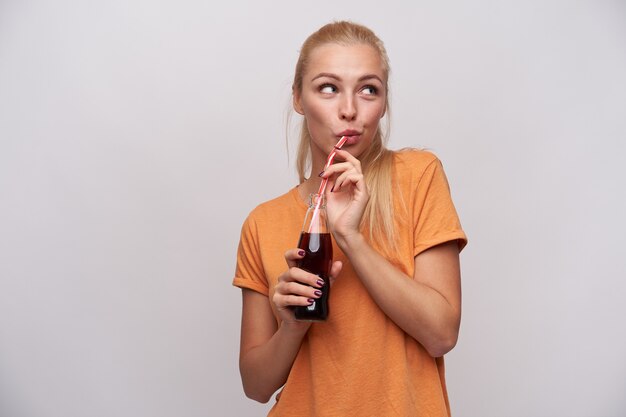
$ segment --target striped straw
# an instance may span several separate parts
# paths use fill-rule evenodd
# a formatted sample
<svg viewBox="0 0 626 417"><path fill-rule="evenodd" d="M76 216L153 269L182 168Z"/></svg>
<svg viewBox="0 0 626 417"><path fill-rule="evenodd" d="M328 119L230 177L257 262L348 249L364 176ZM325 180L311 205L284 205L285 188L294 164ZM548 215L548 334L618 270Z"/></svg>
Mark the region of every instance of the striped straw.
<svg viewBox="0 0 626 417"><path fill-rule="evenodd" d="M326 177L322 179L318 192L319 197L316 202L309 229L309 234L314 232L312 229L314 224L316 224L317 217L319 216L319 210L321 205L322 197L324 194L327 185L328 179ZM341 148L347 140L349 138L346 136L342 136L331 152L328 156L324 171L331 165L334 159L337 150L341 149Z"/></svg>

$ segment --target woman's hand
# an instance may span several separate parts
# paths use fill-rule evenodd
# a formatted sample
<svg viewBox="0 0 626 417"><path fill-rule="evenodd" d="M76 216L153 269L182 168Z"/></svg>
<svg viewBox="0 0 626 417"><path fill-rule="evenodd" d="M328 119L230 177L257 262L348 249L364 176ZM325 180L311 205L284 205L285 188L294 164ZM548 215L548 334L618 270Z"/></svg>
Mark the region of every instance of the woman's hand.
<svg viewBox="0 0 626 417"><path fill-rule="evenodd" d="M309 273L297 267L297 261L303 258L305 254L304 249L289 249L285 254L285 259L289 269L279 276L272 301L283 324L306 330L312 324L309 322L296 320L294 314L293 307L298 306L307 306L312 304L313 300L320 298L323 279L314 274ZM342 267L341 261L337 261L331 266L330 277L331 284L339 273Z"/></svg>
<svg viewBox="0 0 626 417"><path fill-rule="evenodd" d="M369 198L369 194L361 168L361 162L345 150L337 150L336 155L345 161L332 165L323 172L321 176L329 179L325 195L327 203L327 211L330 228L338 243L354 234L360 233L360 223Z"/></svg>

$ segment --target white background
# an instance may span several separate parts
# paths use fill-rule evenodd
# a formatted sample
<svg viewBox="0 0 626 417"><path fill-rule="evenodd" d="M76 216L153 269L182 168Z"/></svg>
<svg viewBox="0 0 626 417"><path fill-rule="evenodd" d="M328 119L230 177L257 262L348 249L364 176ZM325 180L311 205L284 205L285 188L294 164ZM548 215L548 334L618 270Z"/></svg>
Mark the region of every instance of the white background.
<svg viewBox="0 0 626 417"><path fill-rule="evenodd" d="M411 146L429 148L443 160L460 217L471 242L462 254L464 313L459 345L447 356L449 391L455 417L625 416L626 412L626 258L624 251L626 200L626 3L622 1L546 1L400 2L390 1L238 2L126 0L92 1L0 0L0 415L8 417L140 417L261 416L269 409L243 397L237 366L241 291L231 286L240 225L254 205L282 193L296 183L293 165L288 163L285 134L293 70L300 45L307 35L332 19L350 19L370 26L386 42L392 66L392 148Z"/></svg>

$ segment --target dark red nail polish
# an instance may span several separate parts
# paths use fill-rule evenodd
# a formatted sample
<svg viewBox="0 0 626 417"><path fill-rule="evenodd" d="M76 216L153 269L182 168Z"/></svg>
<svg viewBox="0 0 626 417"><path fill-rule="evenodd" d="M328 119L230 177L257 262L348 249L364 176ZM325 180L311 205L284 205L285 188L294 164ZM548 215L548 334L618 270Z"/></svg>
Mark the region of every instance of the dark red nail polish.
<svg viewBox="0 0 626 417"><path fill-rule="evenodd" d="M318 177L321 177L324 173L324 171L321 171L318 175Z"/></svg>
<svg viewBox="0 0 626 417"><path fill-rule="evenodd" d="M299 256L305 256L305 251L303 250L299 250L298 253Z"/></svg>
<svg viewBox="0 0 626 417"><path fill-rule="evenodd" d="M312 305L315 301L316 300L310 298L306 300L309 302L309 305Z"/></svg>
<svg viewBox="0 0 626 417"><path fill-rule="evenodd" d="M322 291L318 290L317 289L314 293L315 295L319 297L320 296L322 295Z"/></svg>
<svg viewBox="0 0 626 417"><path fill-rule="evenodd" d="M324 280L320 278L320 279L317 280L317 285L322 286L324 285Z"/></svg>

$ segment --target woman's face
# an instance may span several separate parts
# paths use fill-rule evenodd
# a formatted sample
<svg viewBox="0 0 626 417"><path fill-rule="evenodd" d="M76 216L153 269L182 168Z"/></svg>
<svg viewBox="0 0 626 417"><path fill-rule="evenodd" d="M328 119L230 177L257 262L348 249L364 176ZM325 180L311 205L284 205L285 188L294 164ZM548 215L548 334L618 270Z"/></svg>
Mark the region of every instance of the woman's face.
<svg viewBox="0 0 626 417"><path fill-rule="evenodd" d="M294 109L305 117L312 140L311 147L314 164L323 162L341 137L345 135L349 137L343 148L356 157L362 154L370 145L385 112L386 96L386 81L380 56L373 47L363 44L357 44L348 46L329 43L317 47L311 52L308 66L303 74L302 91L294 93Z"/></svg>

